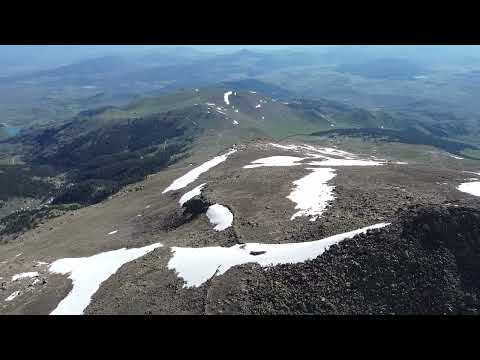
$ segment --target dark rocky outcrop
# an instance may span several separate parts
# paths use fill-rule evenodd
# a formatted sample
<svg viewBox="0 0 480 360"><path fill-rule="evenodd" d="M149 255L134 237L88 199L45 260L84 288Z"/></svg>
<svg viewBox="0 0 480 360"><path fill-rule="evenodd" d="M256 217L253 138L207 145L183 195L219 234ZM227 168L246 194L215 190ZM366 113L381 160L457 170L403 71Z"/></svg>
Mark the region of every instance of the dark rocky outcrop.
<svg viewBox="0 0 480 360"><path fill-rule="evenodd" d="M299 264L289 264L263 269L256 265L246 265L236 270L240 272L240 282L229 296L229 300L235 307L217 309L222 312L258 314L477 314L480 310L480 211L471 207L411 207L398 214L398 219L386 228L368 232L333 246L319 258Z"/></svg>
<svg viewBox="0 0 480 360"><path fill-rule="evenodd" d="M192 218L204 213L208 210L209 206L212 206L211 202L206 199L203 195L198 195L183 204L184 214L187 216Z"/></svg>
<svg viewBox="0 0 480 360"><path fill-rule="evenodd" d="M176 229L181 226L193 220L200 215L206 213L206 212L211 204L203 195L198 195L184 203L181 209L177 209L171 213L166 216L164 216L157 220L160 225L160 229L164 230L169 231Z"/></svg>

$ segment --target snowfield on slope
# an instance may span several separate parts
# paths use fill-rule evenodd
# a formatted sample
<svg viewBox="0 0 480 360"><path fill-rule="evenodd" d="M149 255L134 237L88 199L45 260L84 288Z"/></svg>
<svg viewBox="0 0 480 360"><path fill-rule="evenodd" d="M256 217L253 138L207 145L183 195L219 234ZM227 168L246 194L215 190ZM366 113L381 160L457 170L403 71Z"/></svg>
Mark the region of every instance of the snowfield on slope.
<svg viewBox="0 0 480 360"><path fill-rule="evenodd" d="M200 175L206 172L210 169L225 161L229 156L237 151L236 149L233 149L222 155L218 156L214 158L191 170L181 177L177 179L168 187L162 192L165 193L169 191L178 190L185 187L196 180Z"/></svg>
<svg viewBox="0 0 480 360"><path fill-rule="evenodd" d="M200 195L201 193L202 188L207 184L205 183L202 184L196 187L190 191L186 193L181 197L179 201L181 207L182 205L194 197Z"/></svg>
<svg viewBox="0 0 480 360"><path fill-rule="evenodd" d="M218 276L223 274L232 267L249 263L256 263L264 267L290 263L298 263L313 259L324 253L331 245L335 244L371 229L378 229L389 225L387 222L374 225L311 242L279 244L248 243L241 245L236 245L228 248L224 247L185 248L177 247L171 248L173 254L168 263L168 268L175 271L185 282L184 287L198 287L214 276Z"/></svg>
<svg viewBox="0 0 480 360"><path fill-rule="evenodd" d="M459 160L464 160L464 158L448 153L446 153L446 155L452 158Z"/></svg>
<svg viewBox="0 0 480 360"><path fill-rule="evenodd" d="M323 161L313 161L309 163L308 164L308 165L315 166L379 166L385 164L382 162L370 160L362 160L342 159L338 159L330 158Z"/></svg>
<svg viewBox="0 0 480 360"><path fill-rule="evenodd" d="M20 279L27 278L31 278L39 276L39 273L37 272L24 272L26 273L22 273L13 275L11 280L12 282L16 281Z"/></svg>
<svg viewBox="0 0 480 360"><path fill-rule="evenodd" d="M157 248L164 245L157 243L140 248L120 249L106 252L88 257L78 258L66 258L57 260L50 265L49 270L51 273L62 274L64 275L69 274L68 278L72 280L72 289L68 295L63 299L51 313L51 315L81 315L89 304L93 296L103 282L116 273L121 266L145 255Z"/></svg>
<svg viewBox="0 0 480 360"><path fill-rule="evenodd" d="M281 149L299 152L303 152L308 151L317 154L317 156L323 157L336 156L340 157L344 159L355 159L357 156L351 153L344 151L332 148L324 147L315 147L311 145L305 145L307 144L300 145L296 145L292 144L288 145L282 145L273 143L269 143L270 146ZM315 155L309 154L313 157Z"/></svg>
<svg viewBox="0 0 480 360"><path fill-rule="evenodd" d="M358 158L358 156L348 152L332 148L322 147L318 148L311 145L296 145L292 144L288 145L284 145L269 143L269 145L279 149L303 153L302 154L307 157L275 156L254 160L250 164L243 167L247 169L272 166L290 166L301 165L316 166L316 168L306 168L313 171L310 174L294 182L295 188L287 198L296 203L297 212L292 215L291 220L301 216L310 217L310 221L316 221L326 208L330 201L334 200L333 193L334 186L328 185L327 182L333 179L336 175L334 170L328 167L347 166L377 166L384 165L385 161ZM300 162L304 160L313 160L305 164ZM324 166L328 168L320 168Z"/></svg>
<svg viewBox="0 0 480 360"><path fill-rule="evenodd" d="M4 301L8 302L13 300L14 299L19 295L20 295L21 292L20 291L16 291L14 292L4 300Z"/></svg>
<svg viewBox="0 0 480 360"><path fill-rule="evenodd" d="M297 163L305 159L303 158L288 156L273 156L271 157L263 158L253 161L248 165L244 166L245 169L263 167L286 166L290 166L301 165Z"/></svg>
<svg viewBox="0 0 480 360"><path fill-rule="evenodd" d="M457 189L462 192L463 192L476 196L480 196L480 181L472 181L474 182L469 182L460 184Z"/></svg>
<svg viewBox="0 0 480 360"><path fill-rule="evenodd" d="M328 205L330 201L334 200L333 192L334 186L328 185L327 182L333 179L336 175L334 169L328 168L321 168L317 169L311 168L307 168L312 171L312 173L294 182L295 189L286 197L297 204L294 208L299 210L291 216L291 220L301 216L310 217L310 221L314 221L321 215Z"/></svg>

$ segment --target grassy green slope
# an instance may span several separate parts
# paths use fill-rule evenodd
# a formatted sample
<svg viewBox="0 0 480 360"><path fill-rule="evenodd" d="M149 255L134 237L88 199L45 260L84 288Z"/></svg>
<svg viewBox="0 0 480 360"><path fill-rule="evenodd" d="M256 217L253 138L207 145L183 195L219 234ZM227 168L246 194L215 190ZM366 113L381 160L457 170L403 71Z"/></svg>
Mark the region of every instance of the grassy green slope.
<svg viewBox="0 0 480 360"><path fill-rule="evenodd" d="M305 116L302 112L282 103L256 93L251 93L247 91L237 92L229 97L230 105L225 104L224 95L228 88L214 88L207 88L186 90L164 96L143 98L136 101L123 108L117 107L110 107L93 115L79 116L83 119L87 118L91 127L99 128L109 125L117 124L132 118L144 117L152 114L178 110L183 110L193 107L197 107L207 112L215 113L225 119L225 130L234 129L240 138L244 136L248 137L262 135L278 138L300 132L308 132L328 129L329 124L327 120L319 118L315 119ZM204 128L218 127L218 123L209 124L204 122ZM232 126L234 121L238 122L238 126ZM255 107L261 105L260 109Z"/></svg>

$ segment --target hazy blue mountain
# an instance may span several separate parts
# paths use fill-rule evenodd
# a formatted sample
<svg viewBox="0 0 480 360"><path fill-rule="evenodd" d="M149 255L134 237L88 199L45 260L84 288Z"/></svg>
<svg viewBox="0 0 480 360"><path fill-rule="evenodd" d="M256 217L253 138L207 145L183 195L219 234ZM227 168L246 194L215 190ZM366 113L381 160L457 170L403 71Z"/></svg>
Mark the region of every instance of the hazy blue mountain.
<svg viewBox="0 0 480 360"><path fill-rule="evenodd" d="M429 72L428 69L415 63L403 59L387 58L385 59L378 59L363 63L352 63L342 64L336 67L337 71L370 78L389 79L412 79L416 76L423 76Z"/></svg>

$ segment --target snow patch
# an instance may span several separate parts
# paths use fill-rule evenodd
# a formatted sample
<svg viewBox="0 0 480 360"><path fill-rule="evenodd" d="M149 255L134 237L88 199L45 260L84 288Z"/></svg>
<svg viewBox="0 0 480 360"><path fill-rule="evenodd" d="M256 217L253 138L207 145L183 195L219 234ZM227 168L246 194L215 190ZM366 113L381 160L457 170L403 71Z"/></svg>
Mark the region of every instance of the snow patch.
<svg viewBox="0 0 480 360"><path fill-rule="evenodd" d="M230 210L226 207L219 204L214 204L209 207L206 214L210 222L215 225L214 230L219 231L224 230L232 225L233 221L233 215Z"/></svg>
<svg viewBox="0 0 480 360"><path fill-rule="evenodd" d="M325 147L320 148L310 147L308 145L304 145L304 147L308 147L312 149L310 150L316 151L322 154L331 155L335 156L342 157L345 159L353 159L357 156L353 154L348 152L333 148Z"/></svg>
<svg viewBox="0 0 480 360"><path fill-rule="evenodd" d="M304 160L304 158L289 156L273 156L271 157L263 158L252 161L250 165L242 167L247 169L252 168L264 167L285 166L290 166L301 165L297 162Z"/></svg>
<svg viewBox="0 0 480 360"><path fill-rule="evenodd" d="M310 153L314 153L321 157L337 156L346 159L354 159L358 157L351 153L333 148L326 147L322 147L318 148L311 145L305 145L307 144L299 145L282 145L273 143L269 143L269 145L280 149L301 152L309 151Z"/></svg>
<svg viewBox="0 0 480 360"><path fill-rule="evenodd" d="M4 300L8 302L11 301L17 297L19 294L20 296L20 291L16 291L14 292Z"/></svg>
<svg viewBox="0 0 480 360"><path fill-rule="evenodd" d="M463 192L476 196L480 196L480 181L475 181L473 182L463 183L459 185L457 189L462 192Z"/></svg>
<svg viewBox="0 0 480 360"><path fill-rule="evenodd" d="M119 230L115 230L110 232L106 235L112 235L117 233L118 231Z"/></svg>
<svg viewBox="0 0 480 360"><path fill-rule="evenodd" d="M480 173L469 171L463 171L461 172L475 174L476 175L480 175Z"/></svg>
<svg viewBox="0 0 480 360"><path fill-rule="evenodd" d="M313 170L310 174L298 180L294 181L295 189L286 197L297 204L295 208L299 210L291 216L291 221L297 217L304 216L310 217L310 221L314 221L321 215L328 205L328 202L334 199L333 193L334 186L328 185L327 182L333 179L336 175L334 169L328 168L308 168L309 170Z"/></svg>
<svg viewBox="0 0 480 360"><path fill-rule="evenodd" d="M224 102L228 105L230 105L229 97L232 93L232 91L229 91L225 93L224 96Z"/></svg>
<svg viewBox="0 0 480 360"><path fill-rule="evenodd" d="M239 124L238 121L234 120L232 122L233 125L238 125ZM238 112L237 109L236 112Z"/></svg>
<svg viewBox="0 0 480 360"><path fill-rule="evenodd" d="M48 262L38 261L36 261L36 265L33 266L39 266L46 265L50 264Z"/></svg>
<svg viewBox="0 0 480 360"><path fill-rule="evenodd" d="M140 248L121 249L105 252L88 257L78 258L66 258L57 260L50 265L49 270L50 272L64 275L69 274L73 287L69 294L65 297L51 313L51 315L81 315L90 303L92 297L99 288L102 283L115 273L123 265L139 258L147 254L157 248L164 245L157 243Z"/></svg>
<svg viewBox="0 0 480 360"><path fill-rule="evenodd" d="M378 166L383 165L383 163L378 161L368 160L359 160L343 159L339 159L329 158L323 161L315 161L308 163L308 165L317 166Z"/></svg>
<svg viewBox="0 0 480 360"><path fill-rule="evenodd" d="M274 147L286 150L294 150L294 151L298 149L299 147L296 145L283 145L271 143L269 145L273 146Z"/></svg>
<svg viewBox="0 0 480 360"><path fill-rule="evenodd" d="M454 155L449 153L446 153L446 155L452 158L460 160L463 160L464 158L457 156Z"/></svg>
<svg viewBox="0 0 480 360"><path fill-rule="evenodd" d="M196 196L200 195L201 193L202 188L207 184L205 183L202 184L196 187L190 191L184 194L179 200L180 206L183 206L183 204L191 199Z"/></svg>
<svg viewBox="0 0 480 360"><path fill-rule="evenodd" d="M321 155L317 153L305 153L308 157L316 159L323 159L325 160L332 159L326 156Z"/></svg>
<svg viewBox="0 0 480 360"><path fill-rule="evenodd" d="M254 107L257 108L261 108L261 104L258 104Z"/></svg>
<svg viewBox="0 0 480 360"><path fill-rule="evenodd" d="M271 143L269 145L280 149L299 152L310 158L319 159L323 161L315 161L307 164L314 166L374 166L385 165L386 160L373 157L373 160L362 159L357 155L348 152L333 148L325 147L317 147L310 145L302 144L304 145L283 145ZM395 164L409 164L405 162L392 162Z"/></svg>
<svg viewBox="0 0 480 360"><path fill-rule="evenodd" d="M178 276L185 281L184 287L198 287L214 276L218 276L223 274L232 267L249 263L256 263L264 267L292 263L299 263L314 259L324 253L331 245L335 244L371 229L378 229L390 225L387 223L381 223L345 233L336 235L316 241L299 243L274 244L249 243L241 245L236 245L228 248L222 247L184 248L172 247L173 254L168 264L168 268L176 271ZM252 252L261 254L253 256Z"/></svg>
<svg viewBox="0 0 480 360"><path fill-rule="evenodd" d="M222 155L216 157L191 170L181 177L177 179L168 187L162 192L165 193L174 190L178 190L188 185L194 181L202 174L206 172L211 168L216 166L221 163L225 161L229 156L237 151L236 149L233 149Z"/></svg>
<svg viewBox="0 0 480 360"><path fill-rule="evenodd" d="M13 275L11 281L13 282L19 280L17 279L28 278L38 277L38 272L24 272L26 273L21 273Z"/></svg>

